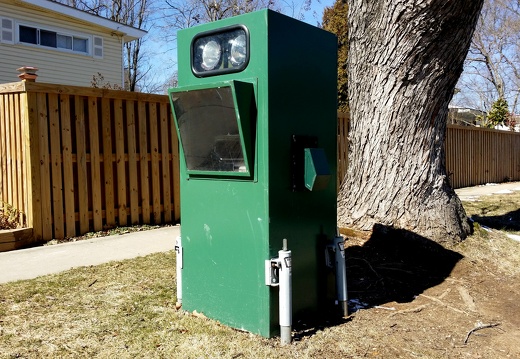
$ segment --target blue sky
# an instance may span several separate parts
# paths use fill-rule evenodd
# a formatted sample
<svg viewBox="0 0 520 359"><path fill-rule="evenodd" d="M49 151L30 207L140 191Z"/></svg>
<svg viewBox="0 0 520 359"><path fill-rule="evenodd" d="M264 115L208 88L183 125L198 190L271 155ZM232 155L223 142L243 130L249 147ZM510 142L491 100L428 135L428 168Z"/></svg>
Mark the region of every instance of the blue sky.
<svg viewBox="0 0 520 359"><path fill-rule="evenodd" d="M334 4L334 0L311 0L311 10L303 14L305 18L304 17L304 21L312 25L315 25L322 22L322 17L324 8L332 6ZM291 14L286 14L289 15Z"/></svg>
<svg viewBox="0 0 520 359"><path fill-rule="evenodd" d="M143 52L149 55L149 64L151 68L148 81L154 83L161 84L176 71L176 64L177 60L176 47L175 43L165 41L162 37L160 27L152 27L146 37ZM332 6L335 0L311 0L311 10L302 13L304 17L303 21L315 26L322 21L322 17L324 8ZM297 17L298 13L303 5L303 1L297 1L285 0L281 5L286 4L287 9L283 12L290 16L294 13L294 17ZM147 91L150 89L142 89Z"/></svg>
<svg viewBox="0 0 520 359"><path fill-rule="evenodd" d="M319 21L321 22L322 17L324 8L333 6L333 5L335 1L333 0L321 0L319 3L315 1L313 3L311 9L311 11L315 11L319 16Z"/></svg>

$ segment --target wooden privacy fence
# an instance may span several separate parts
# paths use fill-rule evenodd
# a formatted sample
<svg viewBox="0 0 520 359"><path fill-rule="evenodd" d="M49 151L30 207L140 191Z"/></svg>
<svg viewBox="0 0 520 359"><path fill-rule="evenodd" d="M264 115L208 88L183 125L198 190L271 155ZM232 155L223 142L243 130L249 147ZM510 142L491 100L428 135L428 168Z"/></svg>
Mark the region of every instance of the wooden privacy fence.
<svg viewBox="0 0 520 359"><path fill-rule="evenodd" d="M0 85L0 201L10 204L25 215L19 220L33 229L34 240L47 240L74 236L111 227L147 223L166 223L178 221L180 216L178 141L167 96L29 82L24 82ZM509 180L520 180L520 133L449 125L446 142L446 165L453 188ZM338 113L338 189L347 171L349 114Z"/></svg>
<svg viewBox="0 0 520 359"><path fill-rule="evenodd" d="M339 194L339 189L342 182L347 172L348 160L348 148L349 120L349 114L347 113L338 112L338 122L337 145L337 191Z"/></svg>
<svg viewBox="0 0 520 359"><path fill-rule="evenodd" d="M33 229L35 241L69 237L109 227L148 223L169 223L179 219L179 182L177 137L167 96L29 82L19 82L0 85L0 173L1 201L9 203L25 214L25 224Z"/></svg>
<svg viewBox="0 0 520 359"><path fill-rule="evenodd" d="M446 168L453 188L459 188L489 183L499 183L507 181L520 181L520 133L465 126L448 125L447 130L445 147L446 151ZM347 171L348 157L348 126L349 118L348 114L338 113L338 189Z"/></svg>
<svg viewBox="0 0 520 359"><path fill-rule="evenodd" d="M463 126L449 125L446 142L446 166L453 188L459 188L488 183L499 183L509 181L520 181L520 133Z"/></svg>

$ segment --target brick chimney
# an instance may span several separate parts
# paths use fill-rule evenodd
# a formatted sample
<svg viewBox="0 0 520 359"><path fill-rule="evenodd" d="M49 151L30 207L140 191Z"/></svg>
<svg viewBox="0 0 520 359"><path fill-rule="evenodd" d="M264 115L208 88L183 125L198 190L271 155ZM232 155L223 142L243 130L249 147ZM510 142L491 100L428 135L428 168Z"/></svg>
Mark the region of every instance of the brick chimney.
<svg viewBox="0 0 520 359"><path fill-rule="evenodd" d="M36 73L39 69L35 67L28 66L24 66L17 69L20 73L18 76L22 81L32 82L36 82L35 81L38 76Z"/></svg>

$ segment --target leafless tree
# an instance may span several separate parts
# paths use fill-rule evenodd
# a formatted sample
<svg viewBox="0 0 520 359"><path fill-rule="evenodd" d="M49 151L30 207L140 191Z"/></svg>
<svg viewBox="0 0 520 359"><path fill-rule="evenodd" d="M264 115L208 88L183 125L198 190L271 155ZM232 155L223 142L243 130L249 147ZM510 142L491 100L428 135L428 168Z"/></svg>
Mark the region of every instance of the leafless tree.
<svg viewBox="0 0 520 359"><path fill-rule="evenodd" d="M176 46L176 35L178 30L192 27L204 23L215 21L265 8L269 8L279 10L276 6L275 0L166 0L161 3L160 10L161 16L156 25L162 29L160 37L163 42L169 44L165 48L162 55L174 51ZM169 78L176 78L177 73L173 73L166 81L163 81L164 87L176 85L176 81L172 82Z"/></svg>
<svg viewBox="0 0 520 359"><path fill-rule="evenodd" d="M175 30L187 28L203 23L217 21L226 18L255 11L261 9L268 8L280 12L285 13L289 16L303 20L306 13L310 11L313 1L319 3L321 0L165 0L163 8L163 25L167 30L165 36L171 36ZM317 18L316 14L312 15Z"/></svg>
<svg viewBox="0 0 520 359"><path fill-rule="evenodd" d="M275 0L166 0L164 10L165 15L164 20L165 26L176 30L191 27L201 23L211 22L238 15L251 12L263 8L275 8Z"/></svg>
<svg viewBox="0 0 520 359"><path fill-rule="evenodd" d="M469 53L466 59L464 72L457 86L462 91L455 98L456 104L487 111L491 109L492 104L499 98L505 99L509 105L511 112L516 113L520 110L519 96L520 92L520 2L516 0L485 0L484 6L475 31Z"/></svg>
<svg viewBox="0 0 520 359"><path fill-rule="evenodd" d="M152 8L154 0L61 0L57 1L79 9L135 28L147 30L149 20L153 10ZM145 39L139 39L124 44L124 56L125 78L124 89L132 91L142 90L147 85L143 82L151 68L147 61L146 57L141 51Z"/></svg>
<svg viewBox="0 0 520 359"><path fill-rule="evenodd" d="M163 1L151 0L53 0L127 25L153 32L155 37L150 36L125 44L124 49L125 82L124 88L133 91L162 92L161 88L168 82L163 78L170 76L163 71L170 71L174 62L168 54L173 54L176 47L176 30L191 27L201 23L209 22L254 11L263 8L267 8L301 17L309 10L312 1L320 2L320 0L167 0ZM157 64L152 64L152 56L163 59L168 57L168 68L162 68L162 74L156 71Z"/></svg>
<svg viewBox="0 0 520 359"><path fill-rule="evenodd" d="M310 0L299 1L291 0L282 0L281 4L284 9L284 13L292 17L303 21L305 18L305 14L311 9L312 1Z"/></svg>
<svg viewBox="0 0 520 359"><path fill-rule="evenodd" d="M226 18L247 13L266 8L283 13L302 20L307 12L309 12L313 1L319 3L321 0L166 0L162 2L161 11L161 16L156 26L162 27L161 36L163 41L169 44L163 52L172 52L175 47L177 31L183 29L195 26L199 24L216 21ZM313 17L317 19L317 15L313 13Z"/></svg>

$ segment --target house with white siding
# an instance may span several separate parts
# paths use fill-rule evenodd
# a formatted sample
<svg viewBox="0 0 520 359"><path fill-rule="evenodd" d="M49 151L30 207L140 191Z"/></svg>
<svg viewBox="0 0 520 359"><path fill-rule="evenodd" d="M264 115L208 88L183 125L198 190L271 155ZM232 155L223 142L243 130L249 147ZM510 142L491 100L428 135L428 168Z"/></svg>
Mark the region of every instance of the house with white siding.
<svg viewBox="0 0 520 359"><path fill-rule="evenodd" d="M71 7L47 0L0 0L0 84L19 81L17 69L26 66L38 68L38 82L91 87L93 76L103 75L104 83L123 86L123 44L144 37L145 31L118 23Z"/></svg>

